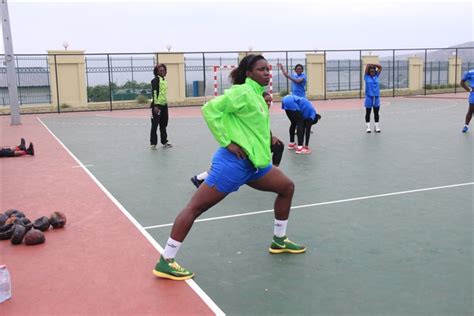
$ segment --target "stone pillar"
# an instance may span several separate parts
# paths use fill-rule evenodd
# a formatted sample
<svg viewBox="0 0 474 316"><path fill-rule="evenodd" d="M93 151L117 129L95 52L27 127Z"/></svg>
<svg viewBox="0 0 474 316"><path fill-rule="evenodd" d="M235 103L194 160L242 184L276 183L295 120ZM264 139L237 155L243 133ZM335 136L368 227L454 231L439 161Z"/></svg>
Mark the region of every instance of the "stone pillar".
<svg viewBox="0 0 474 316"><path fill-rule="evenodd" d="M306 56L306 65L307 87L307 95L309 99L316 96L323 96L325 92L325 65L324 54L318 53L307 53Z"/></svg>
<svg viewBox="0 0 474 316"><path fill-rule="evenodd" d="M158 62L166 65L167 71L166 79L168 83L168 93L167 98L169 103L176 102L181 102L185 100L186 96L186 89L185 70L184 53L158 53L156 57ZM153 73L150 74L152 79Z"/></svg>
<svg viewBox="0 0 474 316"><path fill-rule="evenodd" d="M461 80L463 74L462 73L462 61L458 56L457 61L457 66L456 63L456 58L455 56L453 57L449 57L448 60L449 67L448 74L448 84L459 84Z"/></svg>
<svg viewBox="0 0 474 316"><path fill-rule="evenodd" d="M87 93L85 67L84 50L67 51L63 50L52 50L48 52L48 62L50 73L50 84L52 103L53 107L58 107L58 101L60 105L67 105L75 107L83 106L87 106ZM59 102L58 99L57 87L59 90Z"/></svg>
<svg viewBox="0 0 474 316"><path fill-rule="evenodd" d="M424 74L424 70L423 59L415 56L416 57L409 57L408 60L408 76L409 90L414 91L423 89Z"/></svg>

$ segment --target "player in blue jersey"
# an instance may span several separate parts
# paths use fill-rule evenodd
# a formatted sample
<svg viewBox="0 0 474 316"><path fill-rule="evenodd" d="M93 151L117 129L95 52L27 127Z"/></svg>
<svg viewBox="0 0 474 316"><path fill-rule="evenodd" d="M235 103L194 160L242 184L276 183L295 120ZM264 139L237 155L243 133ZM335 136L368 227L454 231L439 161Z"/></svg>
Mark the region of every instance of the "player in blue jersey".
<svg viewBox="0 0 474 316"><path fill-rule="evenodd" d="M287 149L296 149L296 154L310 154L309 143L312 125L316 124L321 117L316 111L316 110L311 102L305 98L294 95L287 95L282 100L282 108L286 113L290 121L289 136L290 134L290 142ZM296 128L297 140L298 144L297 147L294 141L295 130Z"/></svg>
<svg viewBox="0 0 474 316"><path fill-rule="evenodd" d="M304 70L303 65L299 64L297 64L294 68L295 74L289 75L286 71L281 63L278 64L283 74L288 80L292 81L291 94L301 97L306 97L306 91L305 93L306 83L307 81L306 76L303 72Z"/></svg>
<svg viewBox="0 0 474 316"><path fill-rule="evenodd" d="M460 83L463 88L467 91L470 92L469 97L469 106L468 111L465 118L465 124L463 128L462 132L465 133L469 131L469 124L472 117L474 113L474 91L473 93L474 87L474 69L469 69L464 75ZM469 82L469 86L468 87L467 82Z"/></svg>
<svg viewBox="0 0 474 316"><path fill-rule="evenodd" d="M379 77L383 67L379 64L367 64L366 66L364 78L365 84L365 101L364 105L366 109L365 119L367 126L366 132L371 134L370 117L372 109L374 109L374 122L375 120L374 130L376 133L380 133L379 122L380 98L380 88Z"/></svg>

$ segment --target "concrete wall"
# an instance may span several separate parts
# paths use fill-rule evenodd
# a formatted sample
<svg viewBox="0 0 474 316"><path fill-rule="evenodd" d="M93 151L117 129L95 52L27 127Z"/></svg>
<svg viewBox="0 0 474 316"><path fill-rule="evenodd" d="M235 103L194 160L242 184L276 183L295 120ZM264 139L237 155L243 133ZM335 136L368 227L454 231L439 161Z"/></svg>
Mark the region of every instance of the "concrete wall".
<svg viewBox="0 0 474 316"><path fill-rule="evenodd" d="M462 70L462 61L458 56L457 60L456 57L449 57L448 60L449 67L448 74L448 84L458 84L461 80L463 75Z"/></svg>
<svg viewBox="0 0 474 316"><path fill-rule="evenodd" d="M408 85L409 90L413 90L414 91L419 90L423 88L424 76L424 68L423 59L415 56L416 57L409 57L408 60L408 73L409 79L408 77L409 87Z"/></svg>
<svg viewBox="0 0 474 316"><path fill-rule="evenodd" d="M167 72L166 79L168 82L168 94L167 98L169 103L176 102L180 102L184 101L186 97L185 92L186 83L185 81L184 54L178 53L163 53L156 56L158 63L165 64L167 68Z"/></svg>
<svg viewBox="0 0 474 316"><path fill-rule="evenodd" d="M50 70L50 82L52 105L57 108L58 104L58 97L57 88L59 88L59 104L62 105L66 104L74 107L87 106L87 94L85 69L84 50L66 51L61 51L53 50L48 52L48 62Z"/></svg>

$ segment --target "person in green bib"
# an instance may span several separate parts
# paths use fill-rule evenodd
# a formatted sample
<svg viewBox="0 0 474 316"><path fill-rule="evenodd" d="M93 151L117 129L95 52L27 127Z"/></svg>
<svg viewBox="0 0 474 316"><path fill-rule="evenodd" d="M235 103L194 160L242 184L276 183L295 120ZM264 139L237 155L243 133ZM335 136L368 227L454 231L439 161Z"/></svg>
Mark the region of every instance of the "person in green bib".
<svg viewBox="0 0 474 316"><path fill-rule="evenodd" d="M150 149L155 150L158 142L157 131L159 125L160 130L160 142L164 148L169 148L173 146L168 142L167 127L169 118L168 113L167 96L168 84L165 78L167 71L166 65L162 64L159 64L155 66L153 71L154 77L151 82L152 90L151 114L152 114L151 122L150 141Z"/></svg>
<svg viewBox="0 0 474 316"><path fill-rule="evenodd" d="M238 67L231 72L230 77L233 84L223 95L208 102L202 107L202 113L210 130L220 147L213 156L210 170L205 182L201 184L188 203L175 219L170 235L163 252L153 271L154 275L164 278L176 280L185 280L193 277L194 273L182 267L176 262L175 257L194 222L200 215L222 200L230 193L236 191L244 184L261 191L273 192L277 194L274 205L274 235L269 250L271 254L288 253L298 254L306 251L306 247L293 242L286 237L286 231L295 184L280 169L272 166L272 157L270 147L271 140L269 116L269 110L262 95L270 79L269 65L263 55L248 55L241 60Z"/></svg>

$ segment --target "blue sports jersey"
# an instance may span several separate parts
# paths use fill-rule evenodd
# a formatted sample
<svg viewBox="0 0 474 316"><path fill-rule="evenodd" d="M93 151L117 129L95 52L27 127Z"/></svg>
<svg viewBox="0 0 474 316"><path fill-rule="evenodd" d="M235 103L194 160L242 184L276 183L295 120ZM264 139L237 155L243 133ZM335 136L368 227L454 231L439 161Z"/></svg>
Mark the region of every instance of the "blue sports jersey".
<svg viewBox="0 0 474 316"><path fill-rule="evenodd" d="M365 95L368 96L380 96L379 74L378 72L373 76L371 76L367 74L364 76L365 86Z"/></svg>
<svg viewBox="0 0 474 316"><path fill-rule="evenodd" d="M306 83L306 77L303 73L299 75L298 74L294 74L293 73L292 78L297 79L303 79L303 81L299 83L296 83L292 81L292 94L301 97L306 97L305 89Z"/></svg>
<svg viewBox="0 0 474 316"><path fill-rule="evenodd" d="M282 109L286 111L286 110L293 111L300 111L300 109L298 103L296 102L296 98L300 98L293 95L288 95L282 98Z"/></svg>
<svg viewBox="0 0 474 316"><path fill-rule="evenodd" d="M472 88L474 88L474 69L469 69L464 75L462 79L464 81L469 81L471 89Z"/></svg>
<svg viewBox="0 0 474 316"><path fill-rule="evenodd" d="M299 99L300 112L302 113L302 117L306 120L307 119L314 120L316 116L316 111L311 102L308 100L304 98L299 98L300 100Z"/></svg>
<svg viewBox="0 0 474 316"><path fill-rule="evenodd" d="M297 111L301 112L303 119L309 119L314 120L316 116L316 110L313 106L311 102L305 98L294 95L286 95L282 100L282 109L292 111Z"/></svg>

